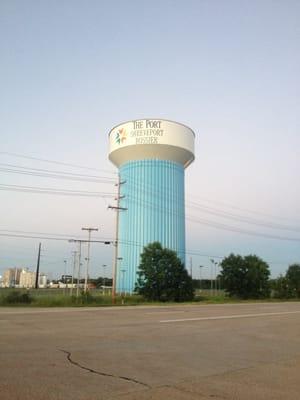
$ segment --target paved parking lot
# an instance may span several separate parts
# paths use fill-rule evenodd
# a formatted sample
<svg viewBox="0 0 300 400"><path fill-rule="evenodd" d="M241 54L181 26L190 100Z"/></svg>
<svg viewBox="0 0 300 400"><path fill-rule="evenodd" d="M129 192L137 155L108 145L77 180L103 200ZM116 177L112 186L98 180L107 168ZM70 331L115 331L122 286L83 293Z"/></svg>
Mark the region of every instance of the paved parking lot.
<svg viewBox="0 0 300 400"><path fill-rule="evenodd" d="M300 398L300 303L259 303L253 304L175 306L155 307L81 308L64 309L0 308L0 400L69 400L119 399L123 400L164 399L181 400L197 399L294 400Z"/></svg>

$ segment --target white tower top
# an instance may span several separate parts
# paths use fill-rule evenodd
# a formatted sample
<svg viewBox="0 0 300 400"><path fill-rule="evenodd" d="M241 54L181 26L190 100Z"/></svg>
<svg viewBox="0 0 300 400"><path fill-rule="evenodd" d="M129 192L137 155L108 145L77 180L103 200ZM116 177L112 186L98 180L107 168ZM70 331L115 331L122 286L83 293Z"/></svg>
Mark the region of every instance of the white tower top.
<svg viewBox="0 0 300 400"><path fill-rule="evenodd" d="M149 159L168 160L179 163L186 167L194 160L194 145L195 135L193 131L185 125L172 121L161 119L142 119L140 120L134 120L118 125L111 130L109 134L110 145L109 156L110 161L118 167L129 161Z"/></svg>

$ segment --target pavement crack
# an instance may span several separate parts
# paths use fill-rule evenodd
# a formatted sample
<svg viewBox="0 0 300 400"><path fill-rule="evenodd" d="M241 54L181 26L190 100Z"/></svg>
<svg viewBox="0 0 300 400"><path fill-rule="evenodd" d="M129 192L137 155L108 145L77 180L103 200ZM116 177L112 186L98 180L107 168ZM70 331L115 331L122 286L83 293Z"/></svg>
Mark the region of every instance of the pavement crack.
<svg viewBox="0 0 300 400"><path fill-rule="evenodd" d="M131 382L135 384L141 385L150 389L152 388L147 384L143 382L139 381L135 379L124 376L120 376L103 372L97 371L91 368L82 365L75 361L71 358L72 353L68 351L63 349L59 349L59 350L67 355L67 360L72 364L82 369L95 374L106 377L111 377L117 379L124 380L128 382Z"/></svg>
<svg viewBox="0 0 300 400"><path fill-rule="evenodd" d="M197 392L190 390L186 388L178 387L175 383L174 385L170 384L166 384L168 385L162 385L158 387L163 388L169 388L175 390L179 392L188 394L195 398L195 399L199 399L203 398L207 399L209 396L209 398L213 398L217 400L226 400L229 398L221 396L220 395L203 393L197 391Z"/></svg>
<svg viewBox="0 0 300 400"><path fill-rule="evenodd" d="M189 390L188 389L179 387L175 385L174 388L175 389L181 392L187 393L192 395L196 397L196 398L200 398L198 396L200 395L201 397L208 398L206 397L212 398L218 400L227 400L228 398L218 394L206 393L196 392Z"/></svg>

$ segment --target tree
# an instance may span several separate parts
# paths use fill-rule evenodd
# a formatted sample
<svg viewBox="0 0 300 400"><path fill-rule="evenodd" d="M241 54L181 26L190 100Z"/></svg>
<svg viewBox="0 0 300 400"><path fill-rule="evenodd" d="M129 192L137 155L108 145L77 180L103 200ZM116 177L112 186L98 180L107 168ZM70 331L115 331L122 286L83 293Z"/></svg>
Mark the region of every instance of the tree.
<svg viewBox="0 0 300 400"><path fill-rule="evenodd" d="M222 271L221 272L221 277L224 288L229 294L231 296L236 296L243 299L252 298L262 298L270 296L269 277L270 273L268 264L255 255L250 255L243 257L239 255L231 254L221 262Z"/></svg>
<svg viewBox="0 0 300 400"><path fill-rule="evenodd" d="M286 273L286 279L288 283L288 285L293 294L293 297L300 297L300 264L294 264L290 265Z"/></svg>
<svg viewBox="0 0 300 400"><path fill-rule="evenodd" d="M173 301L178 302L192 300L194 296L192 279L188 274L183 264L174 251L166 248L163 248L159 242L155 242L144 247L144 251L141 255L141 262L139 266L138 278L136 287L136 291L147 299L149 300L166 301Z"/></svg>
<svg viewBox="0 0 300 400"><path fill-rule="evenodd" d="M286 299L291 298L295 295L291 289L289 285L289 283L286 277L281 275L277 278L272 280L271 283L272 293L273 297L277 298Z"/></svg>

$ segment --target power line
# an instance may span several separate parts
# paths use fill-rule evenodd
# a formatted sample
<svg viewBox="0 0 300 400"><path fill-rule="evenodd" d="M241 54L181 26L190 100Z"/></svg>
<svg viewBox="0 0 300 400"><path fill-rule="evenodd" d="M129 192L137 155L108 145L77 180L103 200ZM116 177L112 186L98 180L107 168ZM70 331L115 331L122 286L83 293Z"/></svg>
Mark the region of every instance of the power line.
<svg viewBox="0 0 300 400"><path fill-rule="evenodd" d="M230 231L247 235L261 237L269 239L273 239L285 241L291 241L300 242L300 238L282 236L264 233L261 233L249 230L242 229L233 227L233 226L228 225L211 221L203 219L196 218L193 216L187 216L186 218L190 220L191 222L203 224L214 228Z"/></svg>
<svg viewBox="0 0 300 400"><path fill-rule="evenodd" d="M132 201L138 204L145 204L153 209L166 213L177 216L182 216L194 223L198 223L215 228L234 232L254 236L263 237L263 238L280 240L289 241L300 241L300 238L290 237L270 234L266 233L262 233L250 230L239 228L225 224L203 219L192 216L187 216L183 213L178 213L171 210L167 210L152 203L148 201L140 201L140 199L133 196L131 199L128 195L122 200L127 204Z"/></svg>
<svg viewBox="0 0 300 400"><path fill-rule="evenodd" d="M59 170L52 170L41 168L26 167L26 166L19 165L7 163L0 163L0 166L17 168L21 168L21 169L37 171L42 172L56 173L60 174L64 174L72 176L82 177L95 178L106 178L115 182L116 182L116 179L115 178L105 177L97 175L84 174L80 174L72 172L65 171Z"/></svg>
<svg viewBox="0 0 300 400"><path fill-rule="evenodd" d="M54 237L50 237L38 235L16 234L11 234L13 233L6 234L0 233L0 236L5 237L23 238L36 239L50 240L61 241L65 241L69 242L70 238L75 236L70 235L69 238ZM196 250L191 250L189 251L185 251L186 254L191 254L198 255L204 257L208 257L223 258L223 256L215 255L204 254L200 253ZM119 242L126 245L133 246L141 247L145 245L144 244L135 242L125 241L120 240ZM101 240L97 240L98 238L95 237L96 240L92 241L90 242L101 242L99 243L111 242L110 244L114 243L113 242L112 240L103 239ZM83 240L79 239L84 242L88 242L88 240L82 239Z"/></svg>
<svg viewBox="0 0 300 400"><path fill-rule="evenodd" d="M84 166L76 164L72 164L53 160L46 159L30 156L9 152L5 152L1 151L0 154L9 155L15 157L23 158L28 159L45 162L61 165L70 166L83 169L98 171L104 171L110 174L118 174L115 172L89 167ZM187 194L187 197L201 198L204 201L212 203L220 204L233 209L238 210L244 211L248 213L256 214L273 218L284 219L289 219L281 216L276 216L258 211L251 210L244 208L239 207L235 205L215 200L208 199L191 194ZM21 167L16 165L2 163L0 165L4 165L17 167L27 169L31 169L37 171L42 171L52 173L59 173L78 176L81 176L80 174L73 174L61 171L51 171L42 169L34 168ZM109 178L90 175L81 175L86 178L107 179L111 179ZM143 186L149 186L149 192L153 194L153 189L155 189L155 186L148 183L143 183ZM135 184L136 180L126 175L126 178L128 182L132 181L133 184ZM290 227L290 226L286 229L293 230L297 230L298 232L299 227ZM242 216L238 216L242 218Z"/></svg>
<svg viewBox="0 0 300 400"><path fill-rule="evenodd" d="M85 240L85 239L77 235L74 235L70 233L56 233L50 232L52 233L42 232L28 231L20 230L16 230L0 229L0 232L3 232L27 234L32 235L30 234L37 235L45 235L59 237L64 237L68 239L71 237L73 238ZM104 238L106 239L101 238L97 238L97 239L102 240L113 240L110 238Z"/></svg>
<svg viewBox="0 0 300 400"><path fill-rule="evenodd" d="M172 197L173 193L172 189L164 187L157 190L157 186L155 182L154 183L144 182L141 185L139 180L135 179L127 173L122 173L122 178L126 179L128 185L137 188L141 189L142 187L143 192L147 192L152 195L159 196L166 195ZM227 203L220 202L212 200L205 200L203 201L216 203L225 205L227 207L234 208L232 209L244 211L250 213L261 215L273 218L284 219L288 220L289 218L280 217L256 211L241 208L234 205L230 205ZM186 195L187 198L191 197L200 198L196 196L191 194Z"/></svg>
<svg viewBox="0 0 300 400"><path fill-rule="evenodd" d="M201 257L209 258L215 258L222 259L226 257L227 255L206 254L205 254L198 250L192 249L188 249L184 250L179 248L178 252L184 253L186 255L193 255ZM143 243L136 242L132 241L124 240L119 240L119 243L125 245L130 246L143 247L146 245ZM277 264L290 263L294 261L288 261L284 260L280 261L273 261L265 260L270 264Z"/></svg>
<svg viewBox="0 0 300 400"><path fill-rule="evenodd" d="M38 193L49 194L73 196L96 197L109 198L114 197L114 193L96 192L80 191L68 190L64 190L49 188L13 185L4 185L0 184L0 190L8 190L26 193ZM195 223L200 223L212 227L225 230L248 235L280 240L291 241L300 241L300 238L288 237L258 232L242 229L212 221L196 218L193 216L187 216L186 218ZM261 226L269 227L273 229L280 229L300 231L296 228L271 224L251 222L244 219L244 221L250 223ZM231 218L242 221L242 217L239 218L231 215L227 216L227 218ZM212 214L219 215L215 212L211 211ZM162 207L160 210L166 212ZM157 210L159 208L154 206ZM152 204L148 202L148 204Z"/></svg>
<svg viewBox="0 0 300 400"><path fill-rule="evenodd" d="M32 156L29 156L10 152L6 152L0 151L0 154L7 155L15 157L28 159L38 161L55 164L60 165L68 166L81 169L91 170L96 171L100 171L115 175L116 175L116 172L114 172L107 170L99 169L91 167L88 167L76 164L62 162L54 160L45 159Z"/></svg>
<svg viewBox="0 0 300 400"><path fill-rule="evenodd" d="M194 197L195 199L199 199L207 203L216 203L214 204L225 206L225 207L256 215L261 215L261 216L283 220L291 220L291 218L289 218L285 216L281 216L267 213L256 210L249 209L247 208L243 208L237 205L232 204L227 202L224 202L217 200L210 199L195 195L188 193L187 192L187 197ZM295 219L294 217L292 220L294 221ZM300 218L296 218L298 219L300 220Z"/></svg>
<svg viewBox="0 0 300 400"><path fill-rule="evenodd" d="M206 220L196 220L194 216L191 216L190 219L193 222L200 222L204 224L212 227L235 232L240 233L272 239L287 240L296 241L300 241L299 238L281 236L265 233L261 233L244 229L238 228L231 226ZM222 216L225 217L230 218L244 222L255 224L255 225L267 227L273 229L278 229L291 230L299 232L300 228L279 224L273 224L269 222L263 222L238 215L231 214L223 212ZM163 212L167 212L174 215L180 215L172 210L167 210L155 204L148 201L141 201L140 196L135 196L136 190L130 198L128 193L124 191L122 194L124 194L125 200L124 199L125 204L133 199L134 202L143 204L147 204L151 207L157 210L161 210ZM165 194L160 191L158 195L162 196ZM152 192L152 198L153 195L157 198L156 194ZM148 191L142 190L146 193ZM216 214L216 212L213 213Z"/></svg>
<svg viewBox="0 0 300 400"><path fill-rule="evenodd" d="M37 169L33 169L25 167L19 167L19 169L13 168L6 168L0 167L0 171L7 173L11 173L25 175L33 176L50 178L57 179L61 179L75 181L98 183L107 183L114 184L116 181L112 178L98 176L94 176L75 174L64 172L57 173L56 171Z"/></svg>
<svg viewBox="0 0 300 400"><path fill-rule="evenodd" d="M25 238L34 239L53 240L56 241L65 241L69 242L71 240L72 242L72 236L68 237L70 238L54 237L40 236L36 235L16 234L10 234L0 233L0 236L3 237ZM100 243L107 244L113 244L113 241L109 240L91 240L90 242ZM81 242L85 242L88 243L89 241L85 239L80 239Z"/></svg>
<svg viewBox="0 0 300 400"><path fill-rule="evenodd" d="M49 237L37 236L21 234L6 234L0 233L0 236L3 237L7 237L22 238L39 239L51 240L60 241L66 241L69 239L63 238Z"/></svg>
<svg viewBox="0 0 300 400"><path fill-rule="evenodd" d="M155 183L143 182L141 186L139 181L125 173L123 173L121 178L125 178L129 185L135 186L137 188L142 188L143 192L147 192L152 195L159 196L166 195L172 197L173 193L172 189L164 187L157 191L157 187ZM215 200L207 199L191 194L187 193L186 196L187 198L192 197L197 198L201 198L204 202L220 204L225 206L225 207L246 212L247 213L255 214L275 219L290 220L290 218L280 216L276 216L258 211L250 210L246 208L242 208L232 204L222 202ZM203 207L207 207L207 205L203 205ZM185 202L188 204L190 201Z"/></svg>
<svg viewBox="0 0 300 400"><path fill-rule="evenodd" d="M55 160L51 160L42 158L9 152L0 151L0 154L7 155L15 157L22 158L39 161L55 164L69 166L82 169L105 172L110 174L117 175L117 172L89 167L76 164L67 163ZM199 198L206 202L220 204L233 209L247 212L248 213L257 214L273 218L284 219L290 219L285 217L272 215L267 213L265 213L255 210L256 211L245 208L242 208L236 205L216 200L206 198L187 193L187 197ZM149 186L152 193L155 186L148 183L143 183L143 185ZM130 182L131 180L134 184L135 179L126 176L126 180ZM95 176L86 176L89 177L97 177ZM36 170L40 169L30 168ZM21 168L26 168L25 166ZM8 165L13 165L9 164L5 164Z"/></svg>
<svg viewBox="0 0 300 400"><path fill-rule="evenodd" d="M234 220L239 222L243 222L254 225L259 226L266 227L271 229L288 230L298 232L300 232L300 227L270 222L256 219L250 217L246 217L242 215L236 214L211 207L204 206L200 204L188 202L192 205L188 208L194 208L209 214L222 217L228 219Z"/></svg>
<svg viewBox="0 0 300 400"><path fill-rule="evenodd" d="M186 208L197 208L201 209L201 211L216 215L225 218L232 219L250 224L259 226L263 226L272 229L278 229L289 230L293 231L300 232L300 227L285 224L281 224L263 220L252 218L248 216L238 214L224 210L217 209L203 204L194 202L186 201ZM156 186L148 183L148 184L143 183L142 186L140 183L126 175L126 182L128 182L128 186L143 193L149 193L149 196L153 196L158 197L164 199L168 196L172 199L173 193L171 189L163 188L158 191ZM258 212L259 215L264 215L269 217L276 218L276 217L264 214ZM282 219L286 219L288 218L278 217L277 218ZM149 189L143 187L148 185ZM240 209L237 207L233 207L231 208ZM252 213L255 214L254 210Z"/></svg>
<svg viewBox="0 0 300 400"><path fill-rule="evenodd" d="M44 187L34 186L36 187L28 186L14 185L0 184L0 190L16 191L18 192L31 193L54 194L58 195L77 196L94 197L109 198L114 197L114 193L106 192L99 192L83 191L75 190L59 189Z"/></svg>
<svg viewBox="0 0 300 400"><path fill-rule="evenodd" d="M97 197L114 197L113 193L75 191L58 189L26 186L10 185L0 185L0 190L9 190L23 192L68 195L76 196ZM205 206L196 203L192 203L192 207L200 209L203 211L214 215L236 220L240 222L244 222L273 229L279 229L299 231L299 228L286 225L279 224L261 221L235 214ZM289 237L264 233L257 232L239 228L225 224L203 219L198 219L193 216L187 218L193 222L200 223L204 225L219 229L221 229L244 234L272 239L294 241L300 241L300 238ZM159 207L148 202L153 207L157 209ZM159 196L164 196L164 193L159 192ZM169 210L159 209L165 212L169 212ZM139 199L134 201L142 202ZM153 196L153 191L150 192ZM145 189L142 190L146 193ZM139 186L136 183L135 186Z"/></svg>
<svg viewBox="0 0 300 400"><path fill-rule="evenodd" d="M59 241L65 241L69 242L70 238L75 238L75 235L59 234L54 235L65 235L69 238L57 237L53 236L49 237L38 235L14 234L4 234L0 233L1 238L2 237L24 238L35 239L50 240ZM189 249L184 250L178 250L187 255L193 255L201 257L210 258L215 258L222 259L227 256L223 255L209 254L204 254L197 250ZM119 240L119 243L125 245L130 246L143 247L145 243L132 242L134 241ZM113 244L114 241L111 239L106 239L95 237L95 240L90 241L93 242L105 244ZM290 263L293 261L287 261L281 260L283 261L266 261L270 264L279 264ZM27 232L25 231L20 231L6 230L6 232ZM84 239L79 239L83 242L89 242ZM50 263L55 263L54 261ZM57 258L58 260L61 258ZM44 234L47 235L49 234Z"/></svg>

